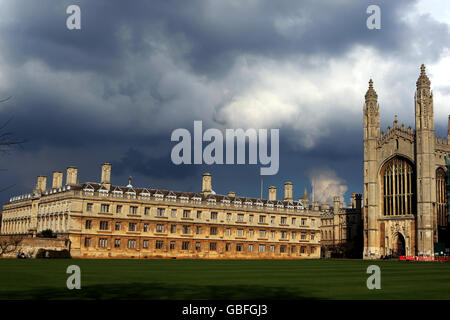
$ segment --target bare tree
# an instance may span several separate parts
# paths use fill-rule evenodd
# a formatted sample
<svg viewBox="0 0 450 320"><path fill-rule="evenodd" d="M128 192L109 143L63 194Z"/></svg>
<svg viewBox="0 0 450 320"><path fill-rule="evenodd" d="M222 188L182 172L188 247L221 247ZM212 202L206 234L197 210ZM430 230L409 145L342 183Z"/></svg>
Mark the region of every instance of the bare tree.
<svg viewBox="0 0 450 320"><path fill-rule="evenodd" d="M5 254L11 253L16 251L20 245L22 241L22 237L14 236L10 236L12 237L1 237L0 240L0 257L4 255Z"/></svg>
<svg viewBox="0 0 450 320"><path fill-rule="evenodd" d="M11 132L6 131L6 128L12 119L11 117L10 119L6 121L2 124L0 126L0 153L6 153L10 151L11 147L16 145L18 146L26 142L26 140L24 139L19 139L15 138ZM2 99L1 98L0 103L3 103L11 99L11 97L7 97L9 98ZM4 188L0 189L0 192L4 191L7 189L11 188L13 186L9 186ZM5 169L0 169L0 171L3 171L7 169Z"/></svg>

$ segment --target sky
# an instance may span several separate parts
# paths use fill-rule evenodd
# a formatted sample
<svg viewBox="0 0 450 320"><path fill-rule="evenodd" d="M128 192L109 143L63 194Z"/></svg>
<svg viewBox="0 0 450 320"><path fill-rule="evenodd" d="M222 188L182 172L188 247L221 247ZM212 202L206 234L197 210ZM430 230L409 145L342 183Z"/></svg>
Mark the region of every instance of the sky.
<svg viewBox="0 0 450 320"><path fill-rule="evenodd" d="M310 191L314 181L314 200L330 203L334 195L341 196L348 205L351 192L362 192L363 140L362 111L369 78L373 79L380 105L381 127L385 130L397 114L400 123L414 127L414 90L422 62L426 65L434 93L436 135L447 136L447 118L450 113L450 2L446 0L427 0L365 1L361 0L201 1L120 1L42 0L38 1L0 0L0 98L12 97L0 105L0 123L9 122L5 130L27 142L0 155L0 190L0 200L3 204L12 196L32 192L38 175L47 175L50 186L52 170L64 171L69 166L77 166L80 182L100 180L100 167L103 162L112 162L112 184L126 185L130 175L134 186L186 191L201 191L201 173L211 172L214 192L223 194L233 189L239 196L259 197L263 184L263 197L267 197L269 185L276 186L281 199L285 180L293 182L294 198L302 197L305 187ZM279 129L279 172L272 176L260 176L260 165L174 165L170 157L172 147L171 134L176 128L185 128L192 132L194 120L201 120L204 128L230 129L251 128ZM81 10L81 30L70 30L66 28L67 6L77 4ZM368 6L374 4L381 8L381 30L369 30L366 25Z"/></svg>

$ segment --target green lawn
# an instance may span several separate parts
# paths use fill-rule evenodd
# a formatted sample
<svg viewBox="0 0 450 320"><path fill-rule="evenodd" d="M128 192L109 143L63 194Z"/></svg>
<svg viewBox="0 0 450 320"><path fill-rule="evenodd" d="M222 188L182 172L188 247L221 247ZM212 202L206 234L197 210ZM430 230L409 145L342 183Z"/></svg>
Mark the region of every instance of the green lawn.
<svg viewBox="0 0 450 320"><path fill-rule="evenodd" d="M450 299L450 263L344 260L173 260L40 260L0 259L0 299ZM68 290L66 286L66 267L72 264L78 265L81 269L81 290ZM370 264L377 264L381 269L381 290L368 290L366 286L367 275L366 270Z"/></svg>

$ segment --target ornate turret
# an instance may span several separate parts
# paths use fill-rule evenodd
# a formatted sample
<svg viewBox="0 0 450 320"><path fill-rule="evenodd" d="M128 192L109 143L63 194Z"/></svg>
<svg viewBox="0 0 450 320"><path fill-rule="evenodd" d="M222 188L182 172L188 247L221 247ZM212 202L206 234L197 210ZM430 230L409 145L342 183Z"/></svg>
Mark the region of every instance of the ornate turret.
<svg viewBox="0 0 450 320"><path fill-rule="evenodd" d="M417 90L424 89L428 89L429 91L431 83L425 71L425 67L423 63L421 66L421 72L419 77L416 83L417 89Z"/></svg>
<svg viewBox="0 0 450 320"><path fill-rule="evenodd" d="M377 98L378 98L376 91L373 88L373 82L371 78L369 81L369 87L365 95L365 98L366 104L371 101L377 102Z"/></svg>

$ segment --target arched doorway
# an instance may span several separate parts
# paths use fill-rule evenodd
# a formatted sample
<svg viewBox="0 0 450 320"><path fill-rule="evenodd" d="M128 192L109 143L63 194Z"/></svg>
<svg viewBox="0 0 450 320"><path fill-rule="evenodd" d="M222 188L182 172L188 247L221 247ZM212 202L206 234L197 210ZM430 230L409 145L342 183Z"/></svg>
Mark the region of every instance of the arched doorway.
<svg viewBox="0 0 450 320"><path fill-rule="evenodd" d="M393 255L396 257L405 255L406 251L405 239L401 233L396 233L396 234L393 239Z"/></svg>

